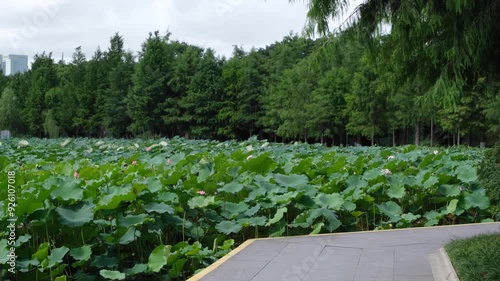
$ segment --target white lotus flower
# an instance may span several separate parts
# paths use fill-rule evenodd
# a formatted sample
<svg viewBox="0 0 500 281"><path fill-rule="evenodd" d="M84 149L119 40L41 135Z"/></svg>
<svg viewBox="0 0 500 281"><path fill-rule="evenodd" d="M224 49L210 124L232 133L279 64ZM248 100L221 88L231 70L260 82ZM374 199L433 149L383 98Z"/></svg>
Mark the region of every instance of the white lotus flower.
<svg viewBox="0 0 500 281"><path fill-rule="evenodd" d="M168 143L164 141L163 141L159 143L159 145L164 146L164 147L169 145L168 144Z"/></svg>
<svg viewBox="0 0 500 281"><path fill-rule="evenodd" d="M390 175L393 173L388 169L383 169L382 172L384 175Z"/></svg>
<svg viewBox="0 0 500 281"><path fill-rule="evenodd" d="M436 149L433 153L436 155L440 154L439 153L438 149L437 151Z"/></svg>
<svg viewBox="0 0 500 281"><path fill-rule="evenodd" d="M61 144L62 147L64 147L68 145L70 142L71 144L71 139L67 138L69 139L67 139L63 142Z"/></svg>
<svg viewBox="0 0 500 281"><path fill-rule="evenodd" d="M28 146L29 144L29 142L25 140L21 140L20 142L19 140L18 146L23 147Z"/></svg>
<svg viewBox="0 0 500 281"><path fill-rule="evenodd" d="M137 148L139 148L139 145L136 143L134 143L134 146Z"/></svg>
<svg viewBox="0 0 500 281"><path fill-rule="evenodd" d="M253 155L250 155L246 158L247 160L253 158L255 157Z"/></svg>
<svg viewBox="0 0 500 281"><path fill-rule="evenodd" d="M388 160L395 159L396 157L392 155L388 157Z"/></svg>

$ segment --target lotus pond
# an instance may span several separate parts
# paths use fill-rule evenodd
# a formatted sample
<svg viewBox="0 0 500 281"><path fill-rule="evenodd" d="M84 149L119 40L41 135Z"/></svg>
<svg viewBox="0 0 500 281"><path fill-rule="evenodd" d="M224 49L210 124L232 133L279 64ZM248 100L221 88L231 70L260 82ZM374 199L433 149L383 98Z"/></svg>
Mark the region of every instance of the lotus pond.
<svg viewBox="0 0 500 281"><path fill-rule="evenodd" d="M114 140L70 139L66 140L12 139L2 141L0 148L0 261L2 280L186 280L196 272L206 267L247 239L338 232L426 226L491 221L488 197L478 179L476 169L483 154L482 150L461 148L438 149L410 146L394 148L365 147L329 148L318 145L294 144L274 144L253 139L243 142L196 141L175 138L158 140Z"/></svg>

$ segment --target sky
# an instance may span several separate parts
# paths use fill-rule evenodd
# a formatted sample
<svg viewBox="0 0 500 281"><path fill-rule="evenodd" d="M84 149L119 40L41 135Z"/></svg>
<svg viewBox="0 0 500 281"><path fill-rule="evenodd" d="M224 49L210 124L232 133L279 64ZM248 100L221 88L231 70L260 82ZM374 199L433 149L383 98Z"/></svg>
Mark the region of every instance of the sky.
<svg viewBox="0 0 500 281"><path fill-rule="evenodd" d="M125 48L137 53L149 33L157 30L164 34L169 30L172 34L172 38L203 47L214 49L218 55L230 57L234 45L242 46L246 51L253 47L264 47L282 39L291 32L301 33L306 22L307 7L304 0L293 4L286 0L146 0L141 1L123 0L18 0L14 1L2 1L0 12L0 54L22 54L30 56L30 63L35 53L52 52L54 60L59 61L64 53L65 61L69 62L76 47L80 46L89 60L99 45L103 50L108 48L110 39L117 31L125 39Z"/></svg>

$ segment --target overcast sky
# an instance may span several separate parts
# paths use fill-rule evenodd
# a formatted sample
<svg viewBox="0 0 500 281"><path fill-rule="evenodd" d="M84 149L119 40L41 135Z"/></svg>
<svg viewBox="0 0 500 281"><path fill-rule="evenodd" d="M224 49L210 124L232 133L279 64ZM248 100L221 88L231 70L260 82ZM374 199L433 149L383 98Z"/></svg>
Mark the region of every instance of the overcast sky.
<svg viewBox="0 0 500 281"><path fill-rule="evenodd" d="M36 53L51 52L57 62L64 52L66 62L70 60L75 47L81 46L89 59L99 45L103 50L108 48L110 37L118 31L125 39L125 48L137 53L150 32L157 30L164 34L169 29L173 38L204 47L215 49L218 55L230 56L234 45L241 45L248 51L252 46L262 47L279 41L291 31L301 33L306 21L307 8L303 1L291 5L288 0L202 0L145 0L141 1L123 0L18 0L14 1L2 1L0 12L0 54L25 54L32 58Z"/></svg>

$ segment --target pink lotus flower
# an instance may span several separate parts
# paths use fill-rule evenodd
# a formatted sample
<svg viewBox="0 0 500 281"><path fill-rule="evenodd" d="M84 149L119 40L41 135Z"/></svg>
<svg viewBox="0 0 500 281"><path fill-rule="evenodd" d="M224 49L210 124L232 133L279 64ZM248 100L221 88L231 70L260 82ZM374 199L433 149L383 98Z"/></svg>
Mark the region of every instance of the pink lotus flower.
<svg viewBox="0 0 500 281"><path fill-rule="evenodd" d="M202 195L206 195L206 192L202 190L201 190L197 192L197 194Z"/></svg>
<svg viewBox="0 0 500 281"><path fill-rule="evenodd" d="M146 150L148 152L152 151L151 150L151 147L147 147Z"/></svg>
<svg viewBox="0 0 500 281"><path fill-rule="evenodd" d="M133 162L130 164L135 165L137 164L137 161L131 161Z"/></svg>
<svg viewBox="0 0 500 281"><path fill-rule="evenodd" d="M389 169L385 169L381 171L384 173L382 174L387 175L391 175L392 173Z"/></svg>
<svg viewBox="0 0 500 281"><path fill-rule="evenodd" d="M77 179L79 178L79 174L76 170L74 173L74 178Z"/></svg>
<svg viewBox="0 0 500 281"><path fill-rule="evenodd" d="M167 159L167 164L170 165L171 165L171 159Z"/></svg>

